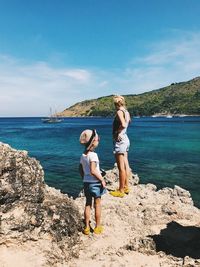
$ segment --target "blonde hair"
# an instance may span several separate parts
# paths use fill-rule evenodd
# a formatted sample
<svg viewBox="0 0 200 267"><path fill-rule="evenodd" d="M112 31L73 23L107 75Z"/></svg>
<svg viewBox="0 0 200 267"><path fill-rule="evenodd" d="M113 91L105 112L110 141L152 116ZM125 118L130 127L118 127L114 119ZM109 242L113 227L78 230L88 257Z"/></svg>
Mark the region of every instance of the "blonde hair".
<svg viewBox="0 0 200 267"><path fill-rule="evenodd" d="M114 104L117 104L119 106L125 106L125 100L123 96L119 95L115 95L113 98Z"/></svg>

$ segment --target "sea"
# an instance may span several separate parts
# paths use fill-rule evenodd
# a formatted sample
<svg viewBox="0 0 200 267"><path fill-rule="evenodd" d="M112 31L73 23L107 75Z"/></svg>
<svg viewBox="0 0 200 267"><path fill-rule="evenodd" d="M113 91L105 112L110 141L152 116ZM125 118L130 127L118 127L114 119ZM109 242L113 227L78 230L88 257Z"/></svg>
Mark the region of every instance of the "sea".
<svg viewBox="0 0 200 267"><path fill-rule="evenodd" d="M80 158L83 148L79 141L79 137L81 132L86 129L96 129L100 137L100 142L96 152L98 153L101 167L106 170L113 168L115 161L112 149L112 124L113 118L90 117L88 118L64 118L61 123L49 124L42 122L41 118L37 117L28 117L18 118L0 118L0 141L8 144L15 149L27 150L30 157L34 157L39 161L43 168L45 173L45 182L49 185L58 189L72 197L76 197L82 188L82 180L78 172ZM200 208L200 117L196 116L186 116L169 118L163 117L139 117L133 118L128 130L128 134L131 144L129 155L129 161L133 172L138 174L141 184L154 183L158 189L165 187L173 188L175 184L190 191L195 205Z"/></svg>

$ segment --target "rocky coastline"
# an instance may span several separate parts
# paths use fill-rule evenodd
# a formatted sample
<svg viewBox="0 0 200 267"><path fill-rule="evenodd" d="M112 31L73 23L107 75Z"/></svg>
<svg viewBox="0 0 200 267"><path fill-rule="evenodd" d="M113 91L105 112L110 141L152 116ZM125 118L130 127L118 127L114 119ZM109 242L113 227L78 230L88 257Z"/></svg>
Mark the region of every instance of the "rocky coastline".
<svg viewBox="0 0 200 267"><path fill-rule="evenodd" d="M75 200L63 194L59 191L46 185L44 181L44 172L39 162L35 159L29 157L27 152L13 149L7 144L0 143L0 267L45 267L50 266L61 267L111 267L115 266L134 267L192 267L200 266L200 210L194 206L189 192L178 186L158 190L154 184L139 184L139 177L133 173L130 178L131 192L124 198L114 198L107 193L102 199L102 219L104 227L104 233L100 235L91 234L90 236L84 236L81 232L83 224L82 219L84 200L82 194ZM116 188L118 180L118 172L116 166L111 170L107 171L106 178L108 191ZM91 227L95 223L91 220Z"/></svg>

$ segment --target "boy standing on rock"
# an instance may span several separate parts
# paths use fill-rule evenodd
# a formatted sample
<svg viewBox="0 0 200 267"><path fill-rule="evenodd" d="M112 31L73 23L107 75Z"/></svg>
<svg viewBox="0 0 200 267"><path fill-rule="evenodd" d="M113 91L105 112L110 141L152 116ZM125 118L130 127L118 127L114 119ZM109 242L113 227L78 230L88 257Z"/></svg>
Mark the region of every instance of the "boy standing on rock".
<svg viewBox="0 0 200 267"><path fill-rule="evenodd" d="M81 156L79 170L81 177L82 175L84 186L84 191L86 199L86 203L84 212L85 226L83 233L89 236L90 232L90 217L92 204L92 200L94 197L95 218L96 224L94 230L94 234L102 234L103 228L100 223L101 215L101 197L106 191L106 184L101 174L99 163L98 155L94 151L97 146L98 146L99 142L99 138L96 130L89 130L87 129L82 132L80 136L80 143L85 146L84 152Z"/></svg>

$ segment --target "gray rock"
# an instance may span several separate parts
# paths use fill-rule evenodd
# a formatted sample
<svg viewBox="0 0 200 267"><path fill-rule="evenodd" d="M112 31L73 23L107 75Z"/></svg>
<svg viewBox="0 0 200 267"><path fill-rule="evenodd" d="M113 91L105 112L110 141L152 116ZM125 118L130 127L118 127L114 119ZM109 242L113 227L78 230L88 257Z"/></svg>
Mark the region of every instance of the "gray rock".
<svg viewBox="0 0 200 267"><path fill-rule="evenodd" d="M27 152L23 151L18 151L5 144L0 143L0 234L1 240L0 244L8 244L13 240L24 243L35 240L40 241L48 239L50 244L48 249L39 248L40 251L46 255L47 262L53 262L58 257L62 260L66 259L78 253L79 233L81 229L81 216L73 200L62 194L57 190L49 188L44 182L44 173L42 167L36 159L29 157ZM52 244L55 245L52 251ZM75 251L72 247L76 247Z"/></svg>
<svg viewBox="0 0 200 267"><path fill-rule="evenodd" d="M113 169L109 170L106 171L106 175L105 178L106 184L108 189L111 190L118 188L119 184L119 172L116 164L115 164ZM139 184L139 178L137 174L133 174L131 170L129 178L129 183L131 186Z"/></svg>

